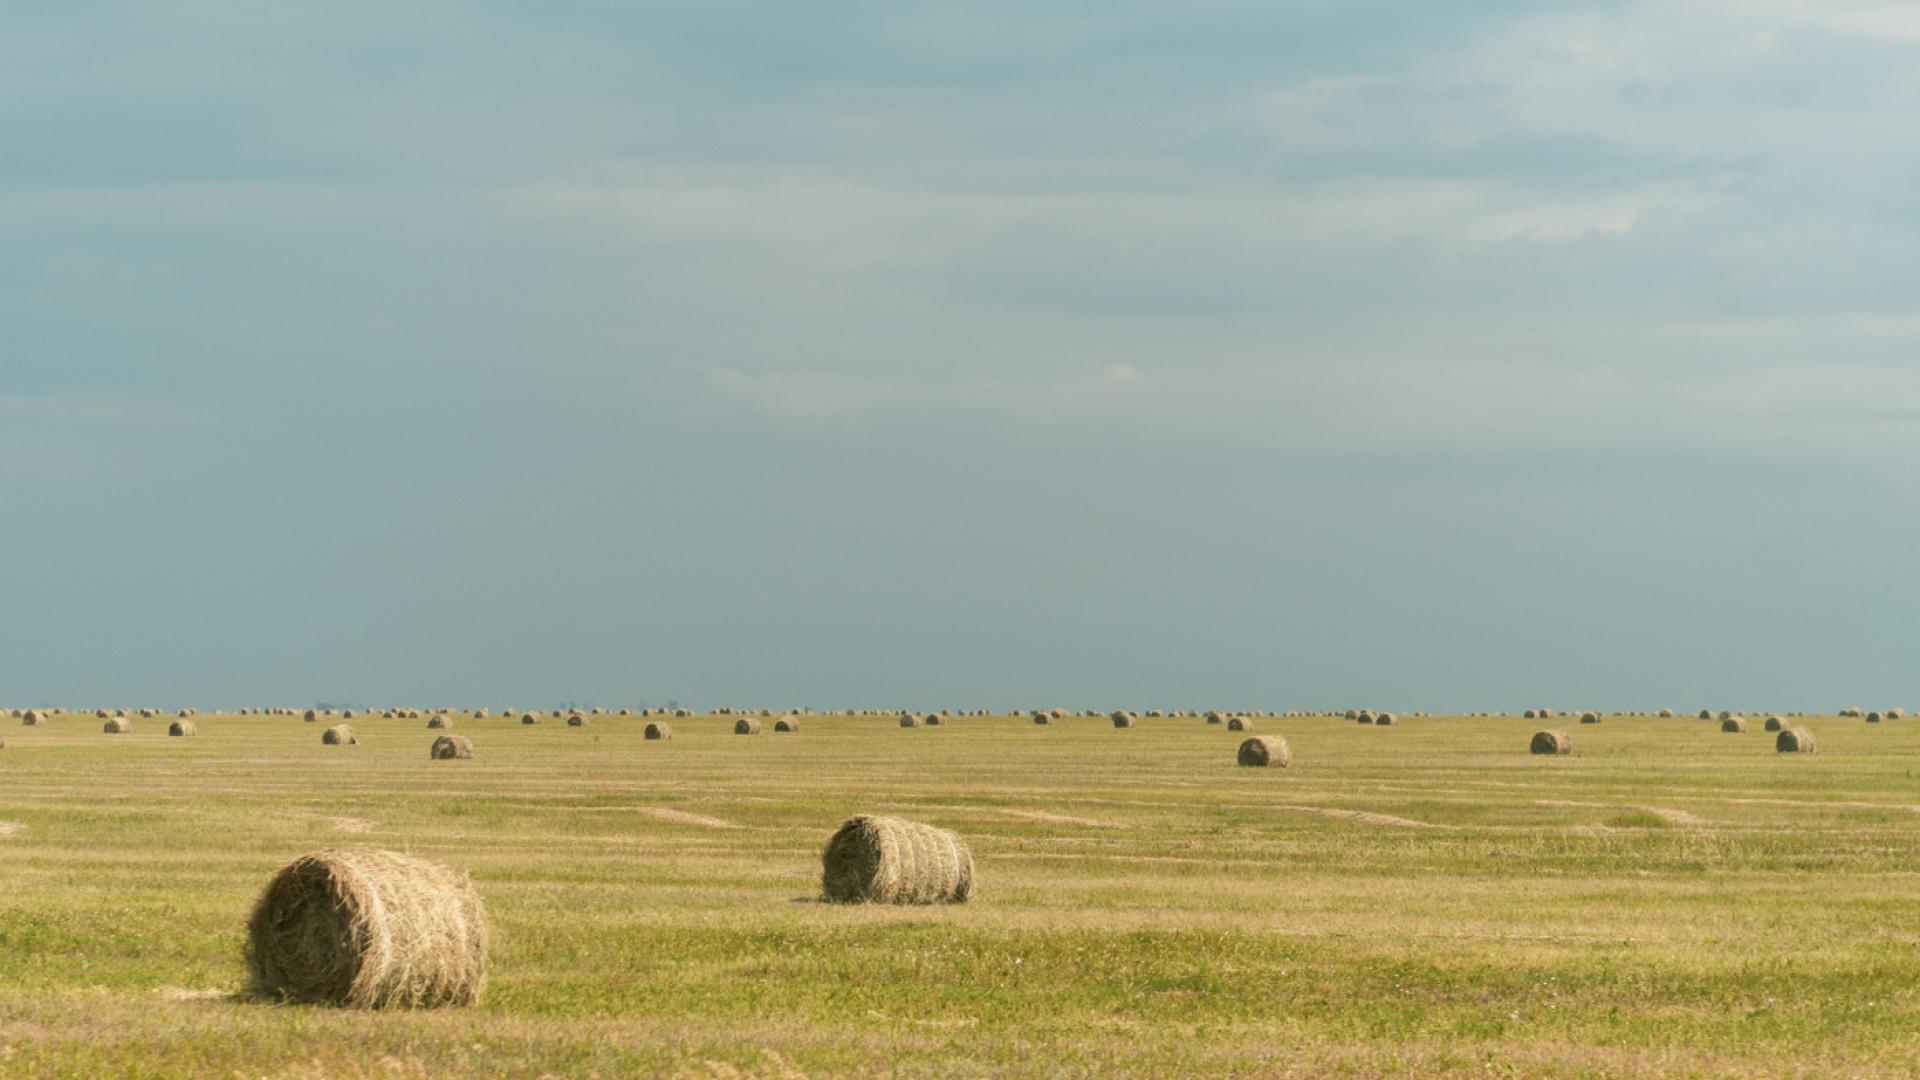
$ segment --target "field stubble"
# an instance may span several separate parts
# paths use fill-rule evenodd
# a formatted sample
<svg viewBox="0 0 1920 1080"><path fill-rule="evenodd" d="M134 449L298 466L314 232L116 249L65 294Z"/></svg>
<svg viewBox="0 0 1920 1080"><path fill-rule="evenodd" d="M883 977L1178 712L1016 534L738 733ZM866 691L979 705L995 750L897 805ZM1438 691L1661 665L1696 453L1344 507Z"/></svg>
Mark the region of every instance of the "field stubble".
<svg viewBox="0 0 1920 1080"><path fill-rule="evenodd" d="M1920 868L1920 726L1817 718L1818 755L1776 755L1771 739L1692 719L1614 718L1576 732L1572 756L1529 756L1532 721L1418 717L1384 730L1323 717L1261 721L1293 746L1289 769L1237 769L1237 736L1198 718L1144 718L1131 730L1091 717L1038 726L1021 717L963 718L943 727L900 729L890 718L808 716L802 733L735 737L730 717L681 719L671 741L643 741L641 719L609 717L586 728L459 716L475 760L428 761L431 733L413 720L358 720L359 747L326 747L298 718L203 715L195 739L169 739L153 720L111 737L81 716L8 733L0 827L0 1075L25 1077L1164 1076L1195 1073L1288 1076L1912 1076L1920 1055L1920 928L1912 918ZM486 998L472 1009L376 1013L254 1004L243 999L242 923L268 875L298 854L355 843L432 856L472 872L496 937ZM979 898L967 906L899 909L818 904L819 849L843 819L862 811L897 815L960 831L978 859Z"/></svg>

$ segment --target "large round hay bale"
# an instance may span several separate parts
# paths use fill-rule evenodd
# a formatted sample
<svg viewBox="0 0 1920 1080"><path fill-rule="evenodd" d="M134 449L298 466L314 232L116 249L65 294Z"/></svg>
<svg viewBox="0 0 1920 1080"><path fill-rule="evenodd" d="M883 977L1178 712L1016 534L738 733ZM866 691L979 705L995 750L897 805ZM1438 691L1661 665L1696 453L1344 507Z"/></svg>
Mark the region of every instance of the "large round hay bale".
<svg viewBox="0 0 1920 1080"><path fill-rule="evenodd" d="M927 713L922 718L922 723L926 726L941 726L947 723L945 718L937 713Z"/></svg>
<svg viewBox="0 0 1920 1080"><path fill-rule="evenodd" d="M1731 733L1745 733L1748 729L1746 718L1739 716L1733 716L1721 722L1721 731Z"/></svg>
<svg viewBox="0 0 1920 1080"><path fill-rule="evenodd" d="M1290 764L1290 750L1284 739L1276 735L1256 736L1243 740L1237 751L1237 763L1242 766L1255 767L1284 767Z"/></svg>
<svg viewBox="0 0 1920 1080"><path fill-rule="evenodd" d="M734 735L753 735L761 733L762 728L760 720L755 717L744 717L736 721L734 728Z"/></svg>
<svg viewBox="0 0 1920 1080"><path fill-rule="evenodd" d="M131 733L131 725L126 718L114 716L108 718L103 726L103 732L108 734L125 733Z"/></svg>
<svg viewBox="0 0 1920 1080"><path fill-rule="evenodd" d="M1124 711L1117 711L1110 716L1114 728L1130 728L1135 726L1135 719L1132 714Z"/></svg>
<svg viewBox="0 0 1920 1080"><path fill-rule="evenodd" d="M1523 718L1531 720L1532 719L1538 719L1535 709L1526 709L1523 715Z"/></svg>
<svg viewBox="0 0 1920 1080"><path fill-rule="evenodd" d="M673 735L671 726L661 722L650 722L644 730L644 738L650 740L658 740L671 739Z"/></svg>
<svg viewBox="0 0 1920 1080"><path fill-rule="evenodd" d="M343 724L330 727L323 732L322 741L324 745L358 745L351 726Z"/></svg>
<svg viewBox="0 0 1920 1080"><path fill-rule="evenodd" d="M1049 725L1052 721L1050 714L1043 712L1037 712L1032 715L1033 723L1037 725Z"/></svg>
<svg viewBox="0 0 1920 1080"><path fill-rule="evenodd" d="M534 713L530 712L522 715L521 722L524 725L536 725L541 723L540 717Z"/></svg>
<svg viewBox="0 0 1920 1080"><path fill-rule="evenodd" d="M1205 719L1208 724L1224 724L1228 718L1226 714L1217 710L1212 710L1205 713Z"/></svg>
<svg viewBox="0 0 1920 1080"><path fill-rule="evenodd" d="M1585 711L1580 717L1580 723L1585 724L1598 724L1602 722L1602 716L1596 711Z"/></svg>
<svg viewBox="0 0 1920 1080"><path fill-rule="evenodd" d="M1785 727L1779 733L1776 739L1776 751L1782 753L1815 753L1814 735L1807 729L1800 727Z"/></svg>
<svg viewBox="0 0 1920 1080"><path fill-rule="evenodd" d="M1356 719L1359 724L1370 725L1374 723L1375 717L1371 710L1363 709L1358 712Z"/></svg>
<svg viewBox="0 0 1920 1080"><path fill-rule="evenodd" d="M1674 710L1670 708L1662 708L1657 715L1662 718L1674 718L1675 716Z"/></svg>
<svg viewBox="0 0 1920 1080"><path fill-rule="evenodd" d="M276 1000L367 1008L469 1005L478 1000L484 985L487 926L479 896L465 875L438 863L378 849L323 851L300 858L279 871L266 886L248 922L246 961L256 993Z"/></svg>
<svg viewBox="0 0 1920 1080"><path fill-rule="evenodd" d="M1884 716L1888 720L1904 718L1906 715L1903 708L1895 707L1885 711Z"/></svg>
<svg viewBox="0 0 1920 1080"><path fill-rule="evenodd" d="M921 726L922 721L919 716L911 713L903 713L899 718L898 723L901 728Z"/></svg>
<svg viewBox="0 0 1920 1080"><path fill-rule="evenodd" d="M567 721L567 725L571 727L581 727L588 726L590 722L586 715L575 714L568 717Z"/></svg>
<svg viewBox="0 0 1920 1080"><path fill-rule="evenodd" d="M440 730L449 729L451 725L451 721L449 716L443 714L437 715L428 721L427 728L430 730Z"/></svg>
<svg viewBox="0 0 1920 1080"><path fill-rule="evenodd" d="M822 855L824 898L830 902L905 904L965 903L974 892L974 863L963 839L949 830L893 817L862 815L847 820L829 841Z"/></svg>
<svg viewBox="0 0 1920 1080"><path fill-rule="evenodd" d="M1374 724L1377 726L1390 726L1396 724L1398 719L1395 714L1384 712L1374 714Z"/></svg>
<svg viewBox="0 0 1920 1080"><path fill-rule="evenodd" d="M774 731L789 733L799 731L799 720L796 715L788 714L777 719L774 725Z"/></svg>
<svg viewBox="0 0 1920 1080"><path fill-rule="evenodd" d="M1698 718L1702 720L1709 720L1714 719L1714 714L1712 710L1708 709L1703 709L1698 713Z"/></svg>
<svg viewBox="0 0 1920 1080"><path fill-rule="evenodd" d="M1245 717L1232 717L1227 724L1227 730L1234 732L1250 732L1254 730L1250 719Z"/></svg>
<svg viewBox="0 0 1920 1080"><path fill-rule="evenodd" d="M1882 714L1878 711L1869 711L1865 718L1865 722L1870 723L1878 723L1882 722Z"/></svg>
<svg viewBox="0 0 1920 1080"><path fill-rule="evenodd" d="M681 708L674 710L673 715L677 718L689 718L692 714L689 709Z"/></svg>
<svg viewBox="0 0 1920 1080"><path fill-rule="evenodd" d="M22 715L22 726L38 726L46 724L49 720L44 712L29 709Z"/></svg>
<svg viewBox="0 0 1920 1080"><path fill-rule="evenodd" d="M197 736L197 728L195 722L191 720L176 720L169 724L168 735L177 737Z"/></svg>
<svg viewBox="0 0 1920 1080"><path fill-rule="evenodd" d="M1565 732L1556 730L1542 730L1533 736L1530 745L1530 752L1534 754L1570 754L1572 741Z"/></svg>
<svg viewBox="0 0 1920 1080"><path fill-rule="evenodd" d="M317 722L320 718L320 712L316 709L307 709L304 714L304 722Z"/></svg>
<svg viewBox="0 0 1920 1080"><path fill-rule="evenodd" d="M1770 716L1764 724L1764 729L1769 732L1777 732L1783 730L1787 725L1781 716Z"/></svg>
<svg viewBox="0 0 1920 1080"><path fill-rule="evenodd" d="M436 760L472 759L473 749L469 739L460 735L441 735L436 738L430 747L430 758Z"/></svg>

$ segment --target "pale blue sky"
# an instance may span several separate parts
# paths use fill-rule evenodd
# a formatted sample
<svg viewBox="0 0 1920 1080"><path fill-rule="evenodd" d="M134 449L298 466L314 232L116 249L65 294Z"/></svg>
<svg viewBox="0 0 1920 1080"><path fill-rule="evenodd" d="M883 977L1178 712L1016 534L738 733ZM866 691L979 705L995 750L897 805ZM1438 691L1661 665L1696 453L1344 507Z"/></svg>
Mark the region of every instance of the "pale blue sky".
<svg viewBox="0 0 1920 1080"><path fill-rule="evenodd" d="M18 704L689 704L1474 709L1531 706L1800 708L1916 704L1920 448L1920 6L1784 0L1583 4L1187 3L250 3L173 3L10 3L0 14L0 699Z"/></svg>

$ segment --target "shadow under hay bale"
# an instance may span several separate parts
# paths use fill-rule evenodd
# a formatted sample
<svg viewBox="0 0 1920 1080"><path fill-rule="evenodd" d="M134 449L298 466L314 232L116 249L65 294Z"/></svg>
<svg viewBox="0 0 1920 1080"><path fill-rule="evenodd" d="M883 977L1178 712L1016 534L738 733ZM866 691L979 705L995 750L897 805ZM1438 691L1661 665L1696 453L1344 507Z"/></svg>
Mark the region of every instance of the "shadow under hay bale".
<svg viewBox="0 0 1920 1080"><path fill-rule="evenodd" d="M459 735L441 735L435 739L430 748L430 758L434 760L461 760L472 759L473 749L470 739Z"/></svg>
<svg viewBox="0 0 1920 1080"><path fill-rule="evenodd" d="M1728 733L1745 733L1748 729L1746 718L1739 716L1733 716L1721 722L1721 731Z"/></svg>
<svg viewBox="0 0 1920 1080"><path fill-rule="evenodd" d="M1250 737L1242 742L1237 751L1236 760L1238 765L1250 767L1285 767L1291 764L1290 749L1284 739L1276 735Z"/></svg>
<svg viewBox="0 0 1920 1080"><path fill-rule="evenodd" d="M322 741L323 745L357 745L357 741L351 726L342 724L329 727L323 732Z"/></svg>
<svg viewBox="0 0 1920 1080"><path fill-rule="evenodd" d="M440 730L449 729L451 725L450 718L445 715L438 715L429 720L427 727L430 730Z"/></svg>
<svg viewBox="0 0 1920 1080"><path fill-rule="evenodd" d="M1776 751L1782 753L1815 753L1815 744L1813 734L1808 729L1796 727L1785 727L1779 733L1776 739Z"/></svg>
<svg viewBox="0 0 1920 1080"><path fill-rule="evenodd" d="M842 903L925 904L968 902L974 891L974 864L970 851L958 835L948 830L893 817L862 815L847 820L829 841L823 853L822 890L826 901Z"/></svg>
<svg viewBox="0 0 1920 1080"><path fill-rule="evenodd" d="M796 715L785 715L776 720L774 727L775 732L791 733L799 731L799 721Z"/></svg>
<svg viewBox="0 0 1920 1080"><path fill-rule="evenodd" d="M469 1005L478 1000L484 985L487 929L480 898L465 875L440 864L383 850L322 851L294 861L272 877L249 919L246 960L256 995L281 1001L367 1008Z"/></svg>
<svg viewBox="0 0 1920 1080"><path fill-rule="evenodd" d="M1530 745L1530 752L1537 755L1546 754L1570 754L1572 742L1570 737L1566 732L1555 730L1542 730L1533 736Z"/></svg>
<svg viewBox="0 0 1920 1080"><path fill-rule="evenodd" d="M658 722L653 722L648 724L644 730L644 738L648 740L664 740L673 738L673 732L670 725Z"/></svg>
<svg viewBox="0 0 1920 1080"><path fill-rule="evenodd" d="M1766 732L1777 732L1783 730L1786 726L1785 722L1780 716L1770 716L1763 726Z"/></svg>
<svg viewBox="0 0 1920 1080"><path fill-rule="evenodd" d="M763 730L759 718L747 717L736 721L734 728L734 735L757 735Z"/></svg>
<svg viewBox="0 0 1920 1080"><path fill-rule="evenodd" d="M168 735L174 737L188 737L197 735L197 728L195 722L191 720L176 720L169 724Z"/></svg>
<svg viewBox="0 0 1920 1080"><path fill-rule="evenodd" d="M1226 726L1228 731L1237 732L1250 732L1254 729L1250 719L1243 717L1233 717L1228 722Z"/></svg>
<svg viewBox="0 0 1920 1080"><path fill-rule="evenodd" d="M103 734L131 733L131 723L123 717L109 717L103 726Z"/></svg>

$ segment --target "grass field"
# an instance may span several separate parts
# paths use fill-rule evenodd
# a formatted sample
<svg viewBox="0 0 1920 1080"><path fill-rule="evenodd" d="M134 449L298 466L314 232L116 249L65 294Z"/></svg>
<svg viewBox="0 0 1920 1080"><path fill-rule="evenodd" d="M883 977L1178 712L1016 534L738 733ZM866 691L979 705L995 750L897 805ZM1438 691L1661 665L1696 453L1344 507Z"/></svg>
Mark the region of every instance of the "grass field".
<svg viewBox="0 0 1920 1080"><path fill-rule="evenodd" d="M355 719L361 746L322 747L320 727L295 718L206 715L195 738L166 738L164 719L109 737L86 715L0 732L0 1077L519 1077L1464 1076L1920 1076L1920 722L1811 718L1818 754L1776 755L1770 733L1725 734L1700 719L1609 718L1600 726L1554 721L1575 737L1571 757L1530 757L1535 720L1418 717L1386 729L1326 718L1257 720L1292 743L1293 767L1257 771L1232 764L1239 737L1195 718L1148 718L1126 731L1099 719L958 718L950 727L901 729L884 717L806 717L802 733L733 736L730 718L677 719L672 742L643 742L640 718L598 717L586 728L455 717L477 748L474 761L428 761L425 720ZM496 936L487 994L471 1009L378 1013L255 1004L242 998L242 923L267 876L299 853L356 843L434 856L469 871L484 895ZM979 860L980 897L966 907L886 909L817 904L820 847L842 819L877 810L960 830Z"/></svg>

